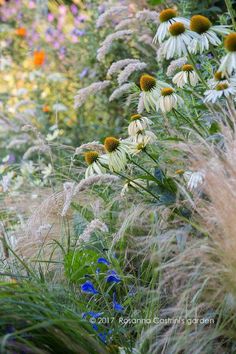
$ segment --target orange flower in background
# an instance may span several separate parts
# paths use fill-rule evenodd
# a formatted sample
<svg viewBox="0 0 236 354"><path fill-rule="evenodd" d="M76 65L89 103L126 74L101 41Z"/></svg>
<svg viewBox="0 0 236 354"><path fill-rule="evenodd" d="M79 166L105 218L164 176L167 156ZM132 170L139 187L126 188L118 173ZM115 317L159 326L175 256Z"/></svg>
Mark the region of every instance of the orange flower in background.
<svg viewBox="0 0 236 354"><path fill-rule="evenodd" d="M35 51L34 54L34 65L37 66L42 66L44 64L45 60L45 52L41 50L42 51Z"/></svg>
<svg viewBox="0 0 236 354"><path fill-rule="evenodd" d="M16 31L16 35L20 37L25 37L27 33L26 29L23 27L19 28L17 28Z"/></svg>
<svg viewBox="0 0 236 354"><path fill-rule="evenodd" d="M48 105L44 105L42 108L43 112L47 113L51 111L49 106Z"/></svg>

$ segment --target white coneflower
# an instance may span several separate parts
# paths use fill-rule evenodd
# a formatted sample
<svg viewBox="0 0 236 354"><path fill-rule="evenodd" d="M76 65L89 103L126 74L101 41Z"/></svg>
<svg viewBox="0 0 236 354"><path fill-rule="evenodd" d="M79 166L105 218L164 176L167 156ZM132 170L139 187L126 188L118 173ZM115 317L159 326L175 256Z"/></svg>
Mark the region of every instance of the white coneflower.
<svg viewBox="0 0 236 354"><path fill-rule="evenodd" d="M181 68L183 65L187 63L187 58L183 57L181 58L177 58L179 59L173 60L171 61L170 64L167 69L166 75L170 77L171 77L175 74L177 70Z"/></svg>
<svg viewBox="0 0 236 354"><path fill-rule="evenodd" d="M117 73L125 67L130 64L140 62L139 59L134 59L126 58L128 59L123 59L115 62L113 63L112 64L107 72L108 77L109 76L111 76L116 73Z"/></svg>
<svg viewBox="0 0 236 354"><path fill-rule="evenodd" d="M138 149L140 150L142 146L142 150L147 144L151 144L154 143L157 139L156 135L151 131L143 130L141 130L137 132L136 135L130 136L129 140L133 142L137 145L132 146L130 149L133 154Z"/></svg>
<svg viewBox="0 0 236 354"><path fill-rule="evenodd" d="M199 78L197 74L194 70L193 66L189 64L185 64L184 66L183 64L181 71L179 72L173 77L172 82L178 86L178 87L182 88L187 84L189 84L194 87L195 86L196 86L199 80Z"/></svg>
<svg viewBox="0 0 236 354"><path fill-rule="evenodd" d="M225 84L223 83L229 84L229 81L225 74L221 73L223 72L218 71L216 73L215 71L213 78L209 80L208 81L209 87L214 88L219 84Z"/></svg>
<svg viewBox="0 0 236 354"><path fill-rule="evenodd" d="M234 32L227 35L224 42L224 46L228 52L224 58L223 57L219 70L220 71L224 73L222 74L226 74L230 75L234 72L236 72L236 32Z"/></svg>
<svg viewBox="0 0 236 354"><path fill-rule="evenodd" d="M236 94L236 86L229 86L229 84L227 83L220 83L222 84L218 84L214 89L208 90L203 94L207 97L204 100L204 102L210 102L214 103L219 99L222 97L228 98L229 97Z"/></svg>
<svg viewBox="0 0 236 354"><path fill-rule="evenodd" d="M110 20L118 16L119 15L128 13L128 7L126 6L114 6L112 7L99 16L96 23L96 27L98 28L102 27L107 20Z"/></svg>
<svg viewBox="0 0 236 354"><path fill-rule="evenodd" d="M156 104L160 94L160 91L161 87L169 86L167 84L158 80L158 81L152 76L148 74L143 74L140 79L140 87L142 92L140 93L139 102L138 113L140 113L142 105L143 106L144 106L147 112L151 112L150 111L151 108L154 112L156 109Z"/></svg>
<svg viewBox="0 0 236 354"><path fill-rule="evenodd" d="M187 49L190 45L193 39L196 38L196 40L199 36L198 34L189 30L185 28L184 24L180 22L176 22L171 25L170 24L169 30L170 36L161 46L163 54L166 59L170 59L174 57L175 56L182 57L180 56L185 56L187 53Z"/></svg>
<svg viewBox="0 0 236 354"><path fill-rule="evenodd" d="M106 81L101 81L93 83L87 87L85 88L80 89L74 99L75 101L75 105L74 103L75 108L79 108L80 107L85 103L87 99L90 95L97 94L98 91L101 91L106 88L110 85L110 81L108 80L104 80Z"/></svg>
<svg viewBox="0 0 236 354"><path fill-rule="evenodd" d="M171 8L161 11L159 16L160 24L158 27L156 34L153 40L155 42L157 42L162 43L169 33L168 30L170 26L174 23L179 22L183 24L187 27L189 27L189 20L184 18L180 17L177 16L177 12L174 8Z"/></svg>
<svg viewBox="0 0 236 354"><path fill-rule="evenodd" d="M190 20L190 30L199 34L199 37L193 40L191 44L191 52L196 53L198 52L203 53L204 50L209 50L210 44L214 46L217 46L221 44L221 40L220 39L217 35L218 34L226 35L226 34L230 33L230 29L226 26L213 26L211 22L207 17L200 15L194 15Z"/></svg>
<svg viewBox="0 0 236 354"><path fill-rule="evenodd" d="M127 161L127 157L130 153L130 142L120 140L114 137L108 137L105 139L104 146L107 153L106 157L105 158L110 170L113 171L118 172L124 169L126 165Z"/></svg>
<svg viewBox="0 0 236 354"><path fill-rule="evenodd" d="M177 108L178 105L182 105L184 102L182 98L178 95L176 94L174 89L169 87L162 89L158 100L156 106L157 111L160 109L163 113L167 113L171 111L173 108Z"/></svg>
<svg viewBox="0 0 236 354"><path fill-rule="evenodd" d="M128 127L128 132L129 136L135 136L138 132L143 130L149 127L152 123L152 121L146 117L144 117L139 114L135 114L130 117L130 119L131 121Z"/></svg>
<svg viewBox="0 0 236 354"><path fill-rule="evenodd" d="M192 172L188 171L184 173L184 177L187 181L187 186L190 191L194 191L194 190L198 189L199 186L203 184L205 177L205 171L200 171Z"/></svg>
<svg viewBox="0 0 236 354"><path fill-rule="evenodd" d="M147 67L147 64L143 62L135 62L137 63L132 63L127 65L124 69L119 75L117 81L118 79L118 84L121 85L127 81L132 73L136 71L141 71Z"/></svg>
<svg viewBox="0 0 236 354"><path fill-rule="evenodd" d="M134 31L130 29L126 30L122 30L112 33L106 37L106 38L102 43L100 48L98 49L97 54L97 60L100 61L104 60L104 59L106 55L109 51L113 43L113 41L120 39L125 39L123 38L128 37L133 34Z"/></svg>
<svg viewBox="0 0 236 354"><path fill-rule="evenodd" d="M85 173L85 178L87 178L93 175L98 175L103 174L107 171L106 170L102 165L105 161L104 162L102 155L101 157L97 151L89 151L84 153L85 160L88 165L88 166Z"/></svg>
<svg viewBox="0 0 236 354"><path fill-rule="evenodd" d="M122 96L127 92L131 91L135 86L135 84L133 83L126 83L124 84L113 91L113 92L109 98L109 100L110 102L121 97Z"/></svg>

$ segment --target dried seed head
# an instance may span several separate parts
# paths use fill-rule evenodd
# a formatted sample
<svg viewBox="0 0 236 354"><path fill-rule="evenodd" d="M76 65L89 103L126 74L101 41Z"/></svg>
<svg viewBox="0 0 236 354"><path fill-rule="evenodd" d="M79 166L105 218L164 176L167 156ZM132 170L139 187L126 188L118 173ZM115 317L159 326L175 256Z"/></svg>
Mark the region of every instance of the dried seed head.
<svg viewBox="0 0 236 354"><path fill-rule="evenodd" d="M169 32L170 32L172 36L176 36L180 35L185 32L185 27L183 23L179 22L176 22L172 24L169 28Z"/></svg>
<svg viewBox="0 0 236 354"><path fill-rule="evenodd" d="M105 140L104 144L106 151L110 153L114 151L119 147L120 143L120 142L117 138L111 137L107 137Z"/></svg>
<svg viewBox="0 0 236 354"><path fill-rule="evenodd" d="M236 52L236 32L234 32L229 34L225 37L224 46L229 52Z"/></svg>
<svg viewBox="0 0 236 354"><path fill-rule="evenodd" d="M218 91L222 91L228 88L229 87L227 83L221 83L223 84L219 84L216 86L216 90Z"/></svg>
<svg viewBox="0 0 236 354"><path fill-rule="evenodd" d="M177 13L178 12L174 9L168 8L170 9L166 9L160 12L159 19L160 17L160 22L165 22L175 17L176 17Z"/></svg>
<svg viewBox="0 0 236 354"><path fill-rule="evenodd" d="M142 91L147 91L147 92L152 90L156 85L156 79L152 76L148 74L143 74L140 79L140 86Z"/></svg>
<svg viewBox="0 0 236 354"><path fill-rule="evenodd" d="M132 121L137 120L141 118L141 115L139 114L135 114L131 116L130 119Z"/></svg>
<svg viewBox="0 0 236 354"><path fill-rule="evenodd" d="M190 64L186 64L182 66L182 71L184 71L189 72L194 70L193 66Z"/></svg>
<svg viewBox="0 0 236 354"><path fill-rule="evenodd" d="M174 93L174 89L170 88L163 88L161 91L161 95L163 96L167 96L173 94Z"/></svg>
<svg viewBox="0 0 236 354"><path fill-rule="evenodd" d="M195 32L199 34L202 34L208 30L212 25L211 21L206 17L201 15L193 15L190 21L190 29Z"/></svg>
<svg viewBox="0 0 236 354"><path fill-rule="evenodd" d="M90 165L96 161L98 159L99 155L97 151L88 151L87 153L86 151L84 155L86 163L89 165Z"/></svg>

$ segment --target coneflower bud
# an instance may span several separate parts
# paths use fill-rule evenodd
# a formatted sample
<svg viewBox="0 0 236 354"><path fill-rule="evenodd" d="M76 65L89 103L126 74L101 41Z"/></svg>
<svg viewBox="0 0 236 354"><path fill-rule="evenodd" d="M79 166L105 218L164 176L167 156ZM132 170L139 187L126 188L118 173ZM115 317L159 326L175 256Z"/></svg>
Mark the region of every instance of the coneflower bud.
<svg viewBox="0 0 236 354"><path fill-rule="evenodd" d="M206 17L201 15L194 15L190 20L190 29L195 32L199 34L203 34L205 32L209 30L209 29L212 25L211 21Z"/></svg>
<svg viewBox="0 0 236 354"><path fill-rule="evenodd" d="M132 121L140 119L142 116L139 114L135 114L131 116L130 119Z"/></svg>
<svg viewBox="0 0 236 354"><path fill-rule="evenodd" d="M236 32L235 32L228 34L225 38L224 43L224 47L230 52L236 52Z"/></svg>
<svg viewBox="0 0 236 354"><path fill-rule="evenodd" d="M99 156L98 152L94 151L87 151L89 152L85 152L84 157L87 164L90 165L95 162L97 161L95 160L97 160Z"/></svg>
<svg viewBox="0 0 236 354"><path fill-rule="evenodd" d="M182 66L182 71L189 72L194 70L193 66L190 64L186 64Z"/></svg>
<svg viewBox="0 0 236 354"><path fill-rule="evenodd" d="M112 153L110 152L116 151L120 144L120 141L116 138L112 137L108 137L105 139L104 146L107 152Z"/></svg>
<svg viewBox="0 0 236 354"><path fill-rule="evenodd" d="M177 22L173 23L169 28L169 31L172 36L177 36L185 32L185 27L183 23L179 22Z"/></svg>
<svg viewBox="0 0 236 354"><path fill-rule="evenodd" d="M143 74L140 79L140 86L142 91L146 91L147 92L152 90L156 85L156 79L152 76L148 74Z"/></svg>
<svg viewBox="0 0 236 354"><path fill-rule="evenodd" d="M160 22L165 22L177 16L177 11L175 9L169 8L167 9L166 9L160 12L159 19L160 17Z"/></svg>
<svg viewBox="0 0 236 354"><path fill-rule="evenodd" d="M166 96L170 95L174 93L174 89L170 88L163 88L161 91L161 95L165 97Z"/></svg>

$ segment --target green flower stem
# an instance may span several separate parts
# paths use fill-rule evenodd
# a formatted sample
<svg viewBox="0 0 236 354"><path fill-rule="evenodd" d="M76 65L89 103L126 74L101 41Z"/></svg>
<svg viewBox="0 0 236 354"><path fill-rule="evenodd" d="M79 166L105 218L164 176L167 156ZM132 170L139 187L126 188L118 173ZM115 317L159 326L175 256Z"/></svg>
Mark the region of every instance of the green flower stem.
<svg viewBox="0 0 236 354"><path fill-rule="evenodd" d="M194 58L187 48L186 48L188 55L189 60L193 66L201 81L206 88L209 89L209 87L207 83L203 77L199 69L197 68Z"/></svg>
<svg viewBox="0 0 236 354"><path fill-rule="evenodd" d="M214 56L217 63L220 64L220 60L218 56L217 52L213 45L211 43L210 48L210 49L213 54L213 56Z"/></svg>
<svg viewBox="0 0 236 354"><path fill-rule="evenodd" d="M203 136L203 134L202 134L191 120L187 118L178 111L175 109L173 109L173 111L177 119L178 119L178 115L193 128L202 138Z"/></svg>
<svg viewBox="0 0 236 354"><path fill-rule="evenodd" d="M231 0L225 0L225 3L226 5L231 18L234 29L235 31L236 29L236 22L235 17L234 10L232 6Z"/></svg>
<svg viewBox="0 0 236 354"><path fill-rule="evenodd" d="M130 182L134 183L135 184L140 188L142 189L153 197L157 200L159 201L159 197L140 184L134 180L118 172L114 171L113 172L113 173L125 179ZM101 164L105 169L109 171L109 170L106 165Z"/></svg>
<svg viewBox="0 0 236 354"><path fill-rule="evenodd" d="M158 183L156 184L160 184L160 181L148 171L133 160L131 159L128 160L131 162L146 173L148 175L154 179L156 179L154 180Z"/></svg>
<svg viewBox="0 0 236 354"><path fill-rule="evenodd" d="M144 148L143 151L145 154L157 164L158 164L158 162L152 155L147 152L146 148Z"/></svg>

